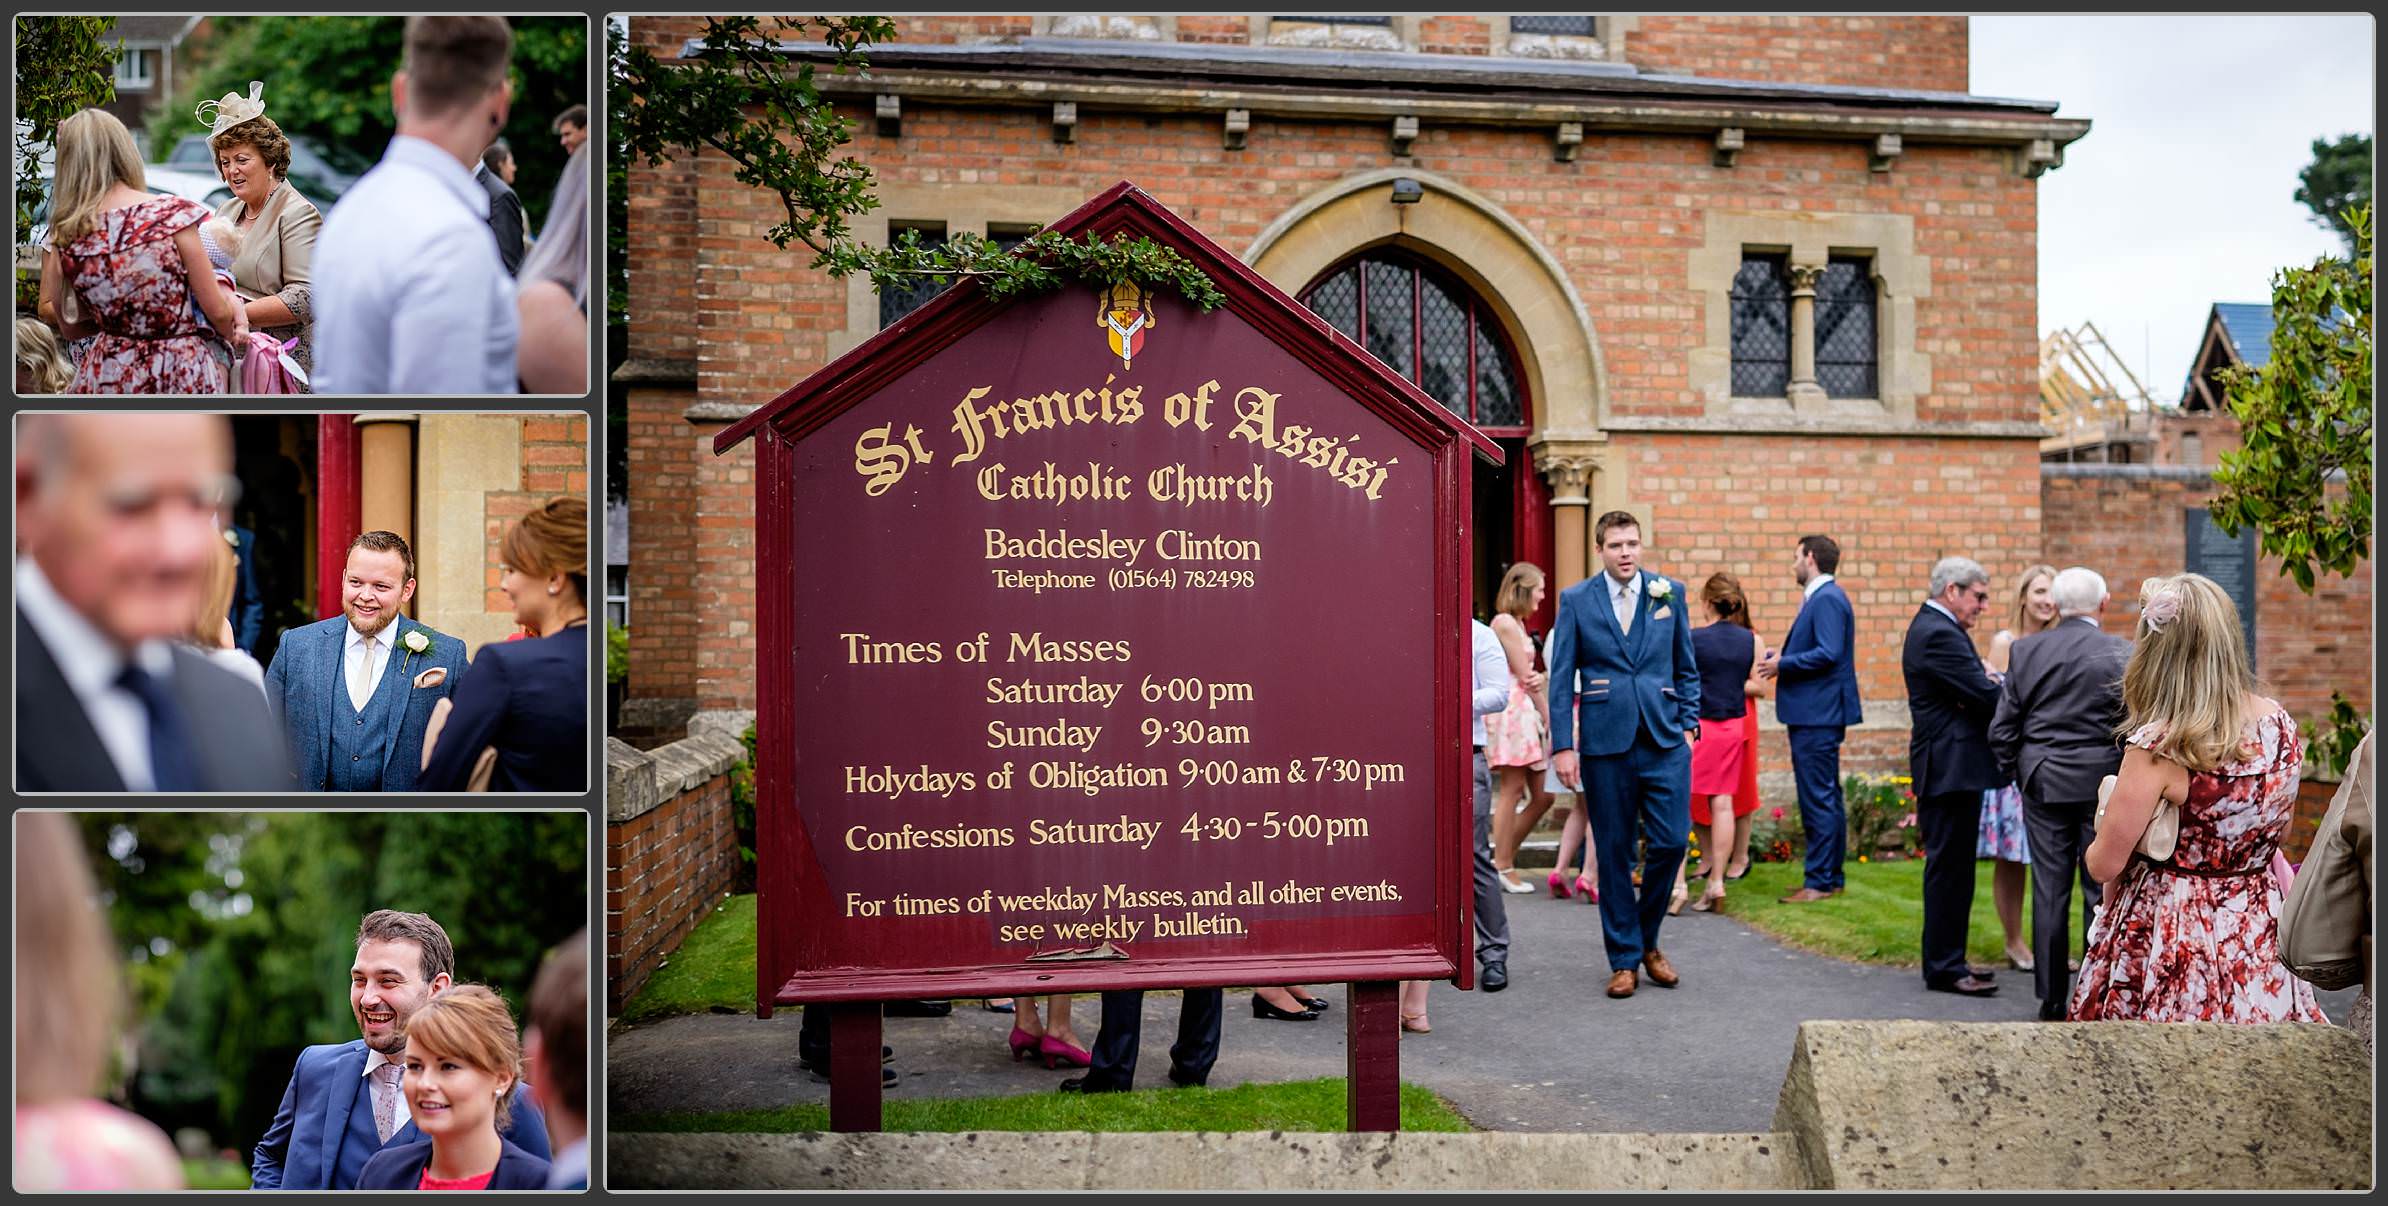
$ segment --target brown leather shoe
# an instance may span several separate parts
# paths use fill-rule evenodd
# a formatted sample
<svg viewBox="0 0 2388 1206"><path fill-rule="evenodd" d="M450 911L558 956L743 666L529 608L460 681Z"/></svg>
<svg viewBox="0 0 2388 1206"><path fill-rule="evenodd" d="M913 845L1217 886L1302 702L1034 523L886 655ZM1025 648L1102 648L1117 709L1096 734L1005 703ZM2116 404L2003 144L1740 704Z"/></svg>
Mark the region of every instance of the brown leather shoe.
<svg viewBox="0 0 2388 1206"><path fill-rule="evenodd" d="M1632 996L1636 990L1638 978L1636 971L1629 968L1613 972L1606 989L1607 995L1612 998L1622 999Z"/></svg>
<svg viewBox="0 0 2388 1206"><path fill-rule="evenodd" d="M1650 949L1643 958L1643 966L1652 982L1659 987L1668 988L1675 987L1679 982L1679 977L1663 953L1656 949Z"/></svg>
<svg viewBox="0 0 2388 1206"><path fill-rule="evenodd" d="M1839 895L1841 890L1837 889L1822 891L1803 886L1803 887L1780 899L1780 903L1807 903L1824 900Z"/></svg>
<svg viewBox="0 0 2388 1206"><path fill-rule="evenodd" d="M1985 996L1994 995L1997 991L1997 986L1994 981L1978 976L1970 975L1955 981L1942 984L1928 984L1927 988L1931 990L1971 996Z"/></svg>

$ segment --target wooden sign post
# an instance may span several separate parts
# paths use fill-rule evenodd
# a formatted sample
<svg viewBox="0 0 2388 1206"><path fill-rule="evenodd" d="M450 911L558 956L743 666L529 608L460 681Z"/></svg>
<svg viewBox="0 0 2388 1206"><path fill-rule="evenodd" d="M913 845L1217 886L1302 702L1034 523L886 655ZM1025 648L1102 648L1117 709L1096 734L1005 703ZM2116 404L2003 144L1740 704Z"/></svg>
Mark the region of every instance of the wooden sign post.
<svg viewBox="0 0 2388 1206"><path fill-rule="evenodd" d="M1190 258L1229 298L1212 314L1134 286L1076 287L1000 304L961 284L720 434L716 452L757 439L758 1007L832 1004L833 1126L877 1127L879 1000L1349 980L1353 1127L1398 1126L1396 980L1471 978L1468 538L1469 452L1498 461L1496 447L1150 198L1123 182L1054 225L1072 238L1146 235Z"/></svg>

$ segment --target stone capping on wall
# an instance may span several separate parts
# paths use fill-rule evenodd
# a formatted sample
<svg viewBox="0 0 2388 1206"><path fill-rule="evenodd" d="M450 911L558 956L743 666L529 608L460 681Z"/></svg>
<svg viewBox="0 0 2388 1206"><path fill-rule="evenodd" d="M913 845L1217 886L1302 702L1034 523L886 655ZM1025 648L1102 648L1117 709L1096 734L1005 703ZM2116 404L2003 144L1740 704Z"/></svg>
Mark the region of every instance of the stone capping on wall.
<svg viewBox="0 0 2388 1206"><path fill-rule="evenodd" d="M2201 466L2141 464L2120 464L2088 462L2042 461L2040 468L2042 478L2132 479L2182 482L2194 486L2210 485L2212 481L2212 468Z"/></svg>
<svg viewBox="0 0 2388 1206"><path fill-rule="evenodd" d="M633 358L625 361L612 375L610 380L613 385L626 388L644 387L667 388L693 387L697 381L697 362L692 359Z"/></svg>
<svg viewBox="0 0 2388 1206"><path fill-rule="evenodd" d="M2371 1184L2371 1063L2353 1031L2309 1024L1813 1021L1801 1023L1771 1132L1695 1134L1371 1133L991 1133L617 1134L610 1143L613 1188L1278 1190L1627 1189L2359 1189Z"/></svg>
<svg viewBox="0 0 2388 1206"><path fill-rule="evenodd" d="M606 804L608 825L628 822L725 771L745 756L740 736L755 717L751 711L701 711L688 719L688 737L645 752L609 736L606 741Z"/></svg>

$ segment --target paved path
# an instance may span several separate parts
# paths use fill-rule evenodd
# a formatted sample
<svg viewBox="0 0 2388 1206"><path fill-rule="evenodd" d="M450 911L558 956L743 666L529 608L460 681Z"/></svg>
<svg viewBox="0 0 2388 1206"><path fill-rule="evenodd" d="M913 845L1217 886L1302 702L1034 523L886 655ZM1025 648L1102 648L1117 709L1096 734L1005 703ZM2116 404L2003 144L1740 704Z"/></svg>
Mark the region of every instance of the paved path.
<svg viewBox="0 0 2388 1206"><path fill-rule="evenodd" d="M1481 1129L1527 1131L1753 1132L1769 1129L1799 1022L1814 1019L2030 1020L2036 1012L2028 973L2001 971L1999 995L1980 999L1926 991L1916 970L1850 963L1790 949L1726 916L1686 913L1667 922L1662 940L1684 983L1672 991L1645 985L1628 1001L1608 1000L1595 911L1579 902L1510 896L1512 985L1499 995L1435 985L1428 1006L1434 1033L1404 1037L1401 1077L1434 1089ZM608 1092L614 1113L749 1108L826 1100L827 1085L794 1067L799 1012L790 1008L768 1022L741 1014L686 1017L612 1031L607 1044ZM959 1000L947 1019L888 1018L885 1029L902 1079L890 1098L1003 1095L1052 1088L1069 1074L1009 1060L1004 1041L1012 1018ZM1231 991L1214 1086L1344 1075L1343 986L1312 985L1335 1006L1318 1022L1294 1023L1253 1019L1247 994ZM1138 1087L1164 1085L1177 1004L1173 995L1149 995ZM1099 1018L1095 998L1082 995L1074 1008L1081 1035L1090 1041ZM2325 1011L2342 1022L2354 993L2323 993Z"/></svg>

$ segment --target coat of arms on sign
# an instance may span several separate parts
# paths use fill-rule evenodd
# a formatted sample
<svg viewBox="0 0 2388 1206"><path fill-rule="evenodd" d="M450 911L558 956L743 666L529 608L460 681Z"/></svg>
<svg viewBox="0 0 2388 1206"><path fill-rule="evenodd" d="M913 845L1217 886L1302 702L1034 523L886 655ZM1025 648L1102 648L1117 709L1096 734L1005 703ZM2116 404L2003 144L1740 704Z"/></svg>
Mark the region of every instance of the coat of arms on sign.
<svg viewBox="0 0 2388 1206"><path fill-rule="evenodd" d="M1122 360L1123 372L1132 369L1133 359L1143 345L1146 333L1157 324L1150 306L1150 290L1133 282L1117 282L1102 290L1097 325L1106 329L1110 349Z"/></svg>

